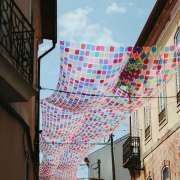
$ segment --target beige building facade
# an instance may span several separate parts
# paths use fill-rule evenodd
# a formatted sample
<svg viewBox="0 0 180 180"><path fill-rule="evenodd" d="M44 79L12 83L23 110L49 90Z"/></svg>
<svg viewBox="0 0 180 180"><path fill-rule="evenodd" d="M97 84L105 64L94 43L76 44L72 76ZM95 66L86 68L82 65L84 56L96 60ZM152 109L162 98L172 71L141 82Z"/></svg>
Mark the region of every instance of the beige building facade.
<svg viewBox="0 0 180 180"><path fill-rule="evenodd" d="M132 136L136 136L140 137L140 168L134 170L129 168L133 180L180 180L180 67L178 63L176 71L171 71L171 75L169 80L161 86L159 93L156 98L146 98L144 101L145 106L135 111L131 116L132 124ZM154 45L158 47L165 47L175 45L180 46L180 0L169 0L165 1L161 0L157 0L153 10L136 44L139 46L150 46Z"/></svg>
<svg viewBox="0 0 180 180"><path fill-rule="evenodd" d="M142 157L141 159L145 169L145 178L152 177L153 179L162 180L167 179L176 180L180 179L180 99L180 85L180 68L179 66L176 72L172 72L171 77L166 84L161 87L161 91L159 94L159 98L147 100L146 108L139 110L139 129L142 129L141 138L141 151ZM156 47L164 47L174 45L180 46L180 1L177 2L171 11L169 21L167 22L156 43ZM146 114L150 113L150 117L144 114L145 109L148 109ZM145 125L148 124L148 126Z"/></svg>

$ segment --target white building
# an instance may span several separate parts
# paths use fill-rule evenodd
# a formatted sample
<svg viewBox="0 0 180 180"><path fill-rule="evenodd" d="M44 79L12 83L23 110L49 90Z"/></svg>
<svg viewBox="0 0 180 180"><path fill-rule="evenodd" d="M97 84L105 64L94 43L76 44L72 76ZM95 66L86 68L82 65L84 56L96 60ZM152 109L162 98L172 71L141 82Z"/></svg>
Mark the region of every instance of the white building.
<svg viewBox="0 0 180 180"><path fill-rule="evenodd" d="M111 145L109 144L102 148L88 155L89 163L89 178L93 180L99 179L106 180L112 180L112 168L111 149ZM123 158L122 151L122 146L123 144L126 140L128 136L123 136L123 137L119 139L114 142L114 150L115 168L115 172L116 180L130 180L130 175L127 169L123 168L122 163L122 156ZM99 162L99 167L98 164L98 160Z"/></svg>

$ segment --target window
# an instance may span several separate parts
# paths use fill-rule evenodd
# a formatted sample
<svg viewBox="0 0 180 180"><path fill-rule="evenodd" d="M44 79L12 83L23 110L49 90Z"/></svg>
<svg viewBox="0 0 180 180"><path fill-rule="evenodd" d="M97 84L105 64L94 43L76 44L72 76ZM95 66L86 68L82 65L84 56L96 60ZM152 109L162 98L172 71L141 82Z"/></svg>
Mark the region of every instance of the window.
<svg viewBox="0 0 180 180"><path fill-rule="evenodd" d="M166 103L166 99L165 96L166 98L165 88L162 84L161 89L159 93L159 112L163 112L161 111L165 110Z"/></svg>
<svg viewBox="0 0 180 180"><path fill-rule="evenodd" d="M176 77L177 89L177 102L179 105L180 101L180 64L178 64L177 69ZM175 35L175 45L179 47L180 47L180 27L179 27Z"/></svg>
<svg viewBox="0 0 180 180"><path fill-rule="evenodd" d="M170 180L170 170L168 166L165 166L162 170L162 180Z"/></svg>
<svg viewBox="0 0 180 180"><path fill-rule="evenodd" d="M162 84L160 89L159 96L159 101L158 99L159 103L159 126L162 127L166 124L167 124L166 111L166 89L164 84Z"/></svg>
<svg viewBox="0 0 180 180"><path fill-rule="evenodd" d="M137 110L135 111L131 114L131 118L132 128L131 127L132 132L132 136L137 137L139 136L139 128L137 116L138 112Z"/></svg>
<svg viewBox="0 0 180 180"><path fill-rule="evenodd" d="M144 108L144 118L145 132L145 140L149 139L151 135L151 106L149 102L149 100Z"/></svg>
<svg viewBox="0 0 180 180"><path fill-rule="evenodd" d="M153 180L153 179L150 175L149 177L148 175L147 180Z"/></svg>
<svg viewBox="0 0 180 180"><path fill-rule="evenodd" d="M180 46L180 27L179 27L175 35L175 44L176 46Z"/></svg>
<svg viewBox="0 0 180 180"><path fill-rule="evenodd" d="M161 74L161 73L157 75L157 82L159 86L159 96L158 100L159 108L159 113L160 113L165 110L166 104L166 97L165 99L166 95L166 82L162 79ZM162 68L164 70L166 69L165 64L164 65Z"/></svg>

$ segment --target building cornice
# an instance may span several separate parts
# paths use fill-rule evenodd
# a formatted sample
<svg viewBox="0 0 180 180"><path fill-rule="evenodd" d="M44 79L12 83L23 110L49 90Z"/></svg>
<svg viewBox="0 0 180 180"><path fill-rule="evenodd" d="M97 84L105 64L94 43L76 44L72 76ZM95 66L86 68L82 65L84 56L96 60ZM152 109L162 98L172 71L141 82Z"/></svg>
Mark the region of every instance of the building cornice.
<svg viewBox="0 0 180 180"><path fill-rule="evenodd" d="M172 10L175 6L178 1L179 0L157 0L157 1L146 23L135 45L136 46L150 46L155 45L157 40L158 40L159 36L170 18Z"/></svg>

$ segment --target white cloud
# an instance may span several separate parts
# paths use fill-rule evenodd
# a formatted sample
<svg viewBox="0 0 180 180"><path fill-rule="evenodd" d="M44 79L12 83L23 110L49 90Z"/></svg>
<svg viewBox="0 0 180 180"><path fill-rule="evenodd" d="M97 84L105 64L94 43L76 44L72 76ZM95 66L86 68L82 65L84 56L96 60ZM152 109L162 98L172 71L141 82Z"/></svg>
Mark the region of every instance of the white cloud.
<svg viewBox="0 0 180 180"><path fill-rule="evenodd" d="M79 41L83 41L97 43L107 45L113 45L117 46L119 45L112 37L112 32L106 27L104 27L97 23L91 23L89 18L89 14L94 10L90 8L83 8L85 9L79 8L73 11L67 12L61 17L60 18L58 22L58 26L60 31L59 36L60 39L70 40Z"/></svg>
<svg viewBox="0 0 180 180"><path fill-rule="evenodd" d="M126 13L127 9L125 6L121 5L119 5L115 2L111 3L113 4L109 4L111 5L107 7L106 12L107 14L120 13L124 13L122 14Z"/></svg>

